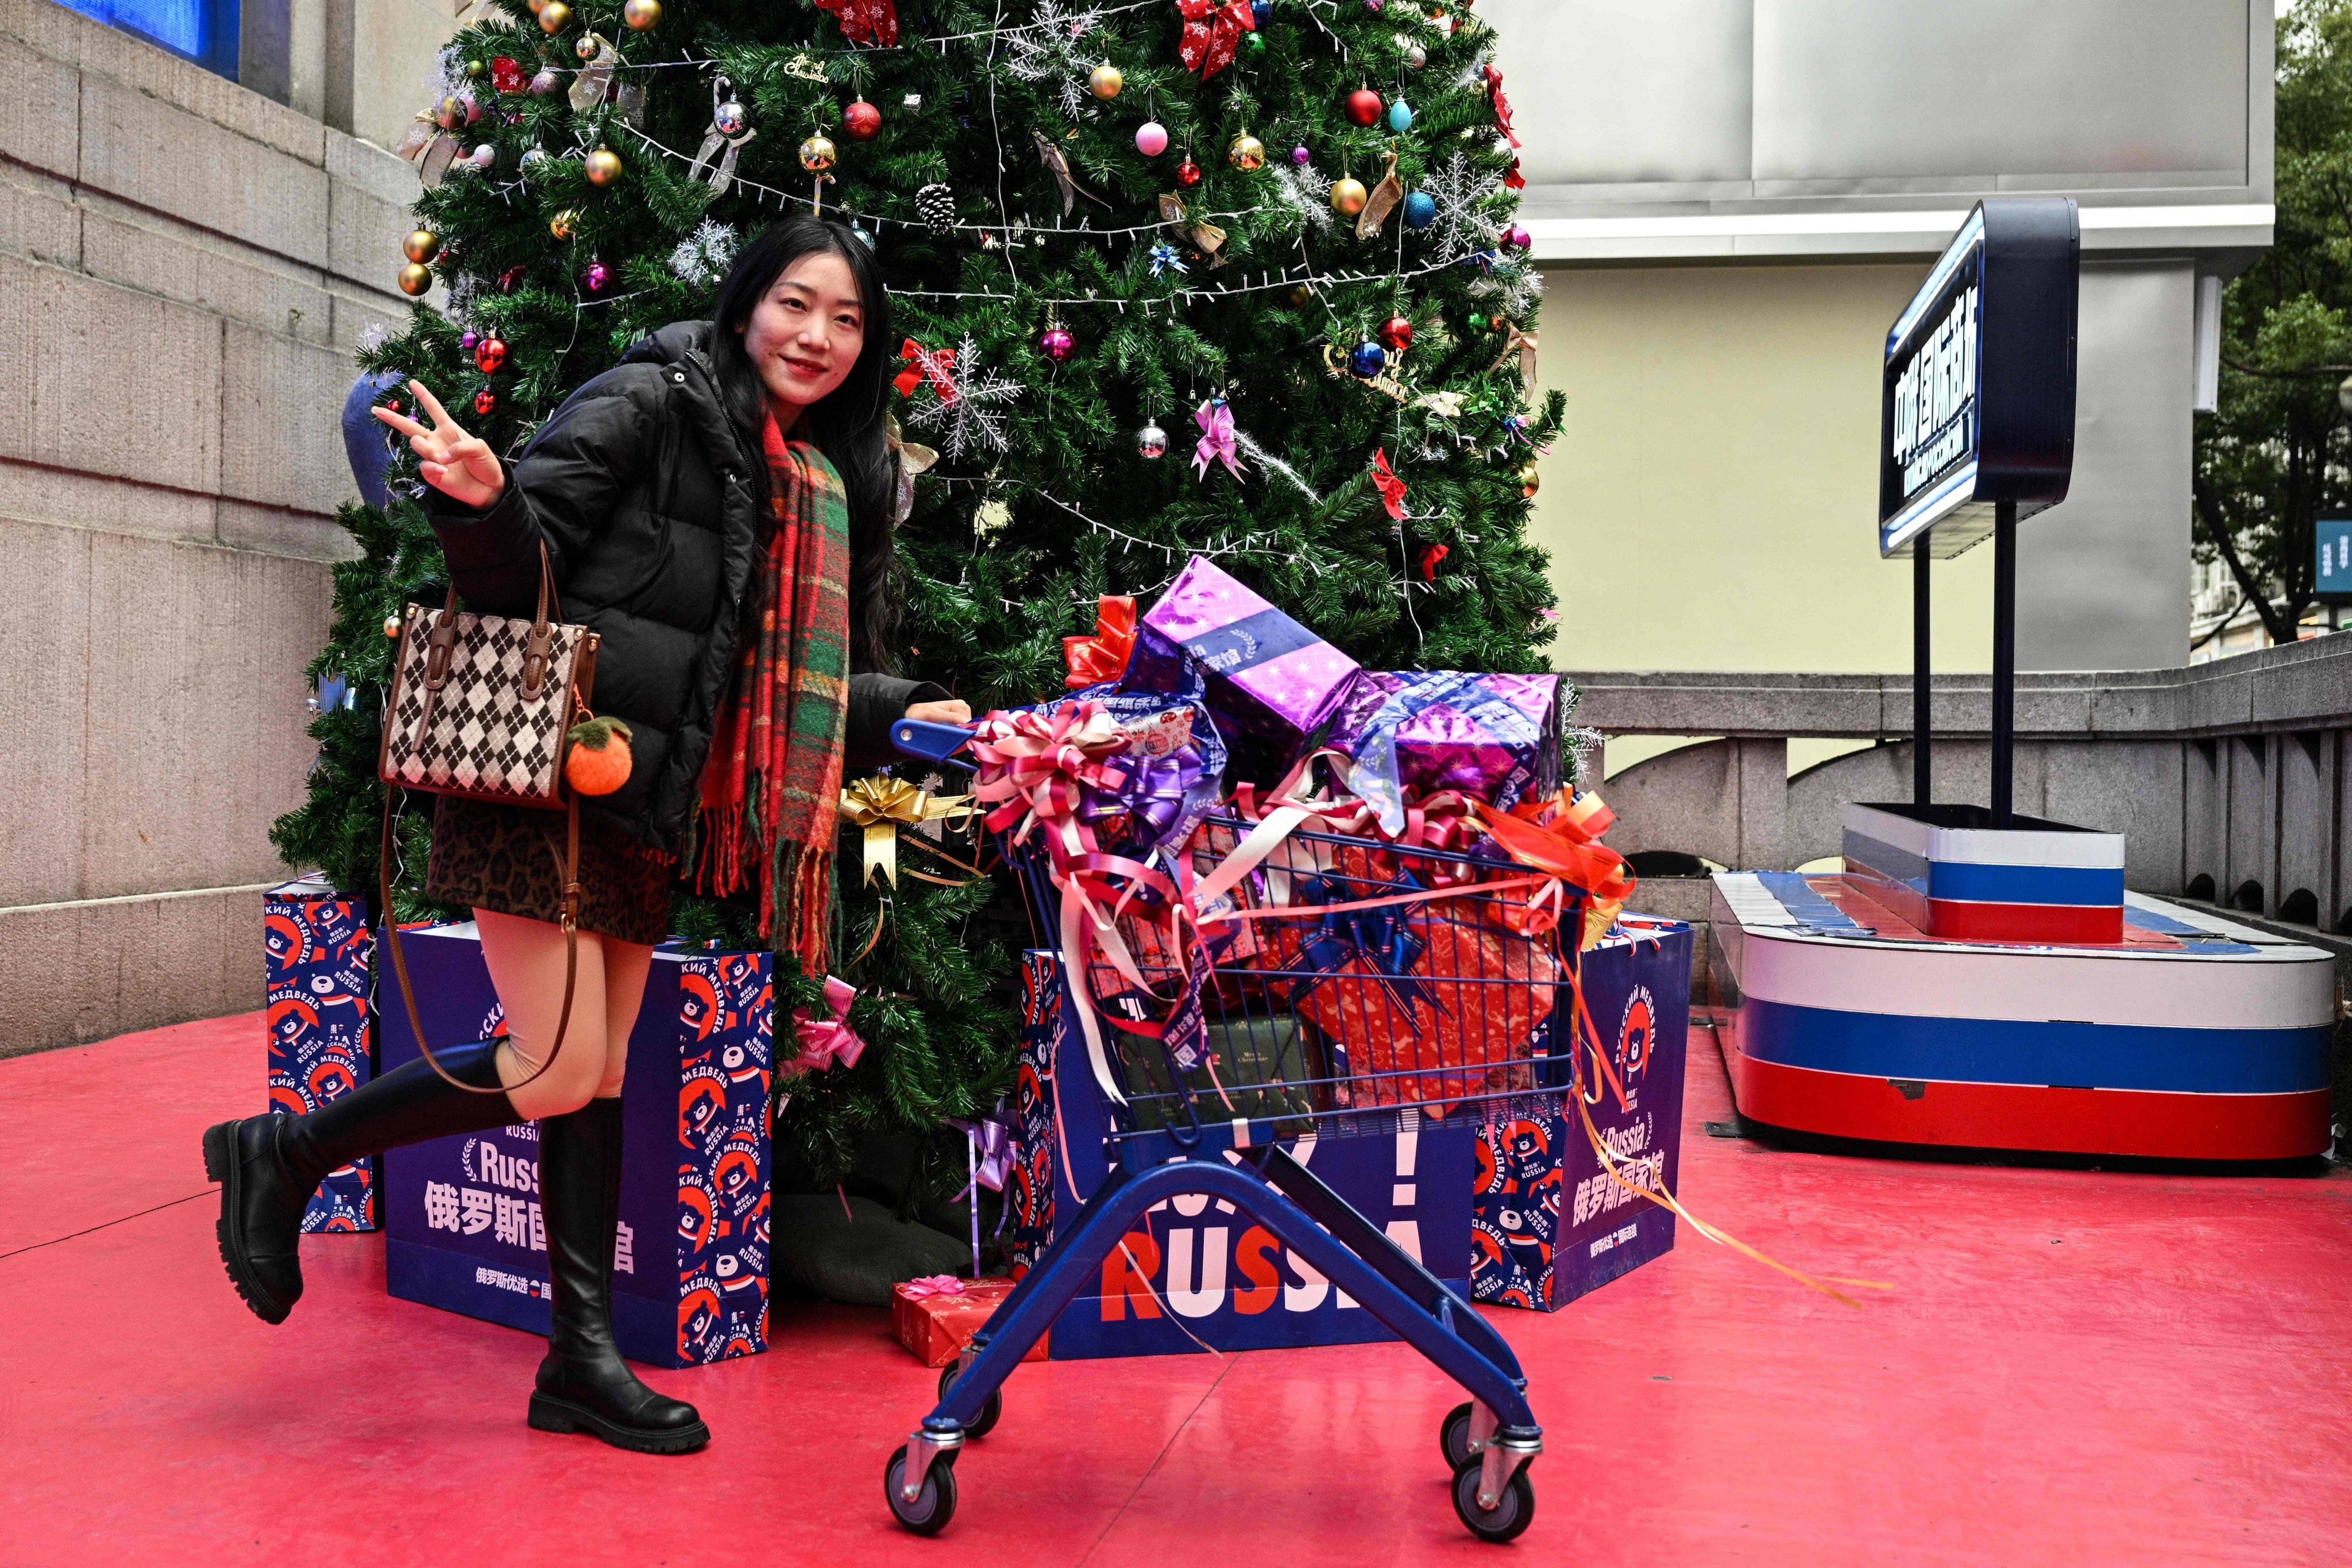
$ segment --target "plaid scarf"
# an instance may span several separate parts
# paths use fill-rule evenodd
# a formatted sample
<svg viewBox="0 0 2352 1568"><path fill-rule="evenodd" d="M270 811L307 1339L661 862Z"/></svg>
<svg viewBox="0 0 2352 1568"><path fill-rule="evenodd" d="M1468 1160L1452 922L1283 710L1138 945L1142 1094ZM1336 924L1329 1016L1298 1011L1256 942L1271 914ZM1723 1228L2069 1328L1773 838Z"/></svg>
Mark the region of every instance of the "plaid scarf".
<svg viewBox="0 0 2352 1568"><path fill-rule="evenodd" d="M719 720L703 775L698 887L723 896L749 885L744 866L746 841L757 847L753 871L760 888L761 930L779 954L794 956L811 977L825 973L837 810L842 784L848 679L848 519L845 486L823 455L806 441L787 441L771 414L763 429L772 520L761 565L756 617L743 637L732 697Z"/></svg>

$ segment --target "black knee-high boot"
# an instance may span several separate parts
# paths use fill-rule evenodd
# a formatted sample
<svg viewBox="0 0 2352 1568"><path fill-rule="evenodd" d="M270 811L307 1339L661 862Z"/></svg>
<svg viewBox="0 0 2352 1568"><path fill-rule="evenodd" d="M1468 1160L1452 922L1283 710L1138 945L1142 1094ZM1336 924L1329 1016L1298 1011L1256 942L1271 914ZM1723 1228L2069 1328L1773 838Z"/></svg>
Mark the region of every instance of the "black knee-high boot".
<svg viewBox="0 0 2352 1568"><path fill-rule="evenodd" d="M440 1136L480 1131L522 1121L505 1093L476 1093L452 1087L420 1058L373 1079L315 1111L296 1117L273 1114L228 1121L208 1129L202 1142L207 1177L222 1185L222 1213L216 1227L220 1252L233 1283L254 1313L273 1325L285 1320L303 1291L299 1249L300 1225L309 1199L325 1175L360 1156ZM490 1089L499 1085L493 1039L439 1053L441 1064L460 1081Z"/></svg>
<svg viewBox="0 0 2352 1568"><path fill-rule="evenodd" d="M527 1417L531 1427L552 1432L587 1432L615 1447L643 1453L688 1453L709 1443L709 1431L692 1405L660 1394L639 1381L618 1352L612 1327L610 1304L620 1192L623 1120L619 1099L598 1099L576 1111L541 1122L540 1182L551 1288L550 1349L538 1372Z"/></svg>

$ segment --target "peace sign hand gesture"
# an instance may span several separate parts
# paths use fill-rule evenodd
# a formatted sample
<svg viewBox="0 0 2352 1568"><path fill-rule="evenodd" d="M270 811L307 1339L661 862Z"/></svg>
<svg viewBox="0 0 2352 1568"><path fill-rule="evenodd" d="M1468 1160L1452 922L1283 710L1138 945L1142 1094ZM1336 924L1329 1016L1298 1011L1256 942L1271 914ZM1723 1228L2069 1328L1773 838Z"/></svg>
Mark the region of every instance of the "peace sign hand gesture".
<svg viewBox="0 0 2352 1568"><path fill-rule="evenodd" d="M483 510L498 500L505 486L504 468L484 440L465 431L420 382L411 380L407 386L434 421L432 429L380 405L372 410L382 422L406 436L413 449L421 459L420 473L425 482L464 506Z"/></svg>

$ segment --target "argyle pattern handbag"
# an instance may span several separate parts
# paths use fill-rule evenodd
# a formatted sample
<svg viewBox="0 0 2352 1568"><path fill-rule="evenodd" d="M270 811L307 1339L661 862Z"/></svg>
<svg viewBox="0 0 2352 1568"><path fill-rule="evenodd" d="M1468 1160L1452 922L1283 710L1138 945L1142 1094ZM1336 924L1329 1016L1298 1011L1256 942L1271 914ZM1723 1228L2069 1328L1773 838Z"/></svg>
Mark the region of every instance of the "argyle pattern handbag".
<svg viewBox="0 0 2352 1568"><path fill-rule="evenodd" d="M577 801L562 778L568 731L587 710L599 637L586 627L551 620L557 605L551 559L542 540L538 605L530 620L461 612L454 584L437 612L414 603L405 605L380 748L379 774L385 787L379 877L383 938L415 1036L426 1060L446 1081L473 1092L500 1093L530 1082L551 1068L566 1036L576 981L579 832ZM404 788L564 812L564 848L549 847L561 868L567 962L565 990L553 1045L530 1078L501 1089L465 1084L443 1069L425 1039L400 944L392 889L396 794Z"/></svg>

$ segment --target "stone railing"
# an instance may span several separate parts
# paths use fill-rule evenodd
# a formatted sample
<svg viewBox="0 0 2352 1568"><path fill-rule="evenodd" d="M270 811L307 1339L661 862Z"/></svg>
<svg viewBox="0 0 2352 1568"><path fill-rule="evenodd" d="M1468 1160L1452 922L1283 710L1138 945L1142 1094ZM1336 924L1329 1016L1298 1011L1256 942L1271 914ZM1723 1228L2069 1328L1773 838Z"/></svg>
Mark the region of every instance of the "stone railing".
<svg viewBox="0 0 2352 1568"><path fill-rule="evenodd" d="M2022 813L2126 835L2126 884L2137 891L2216 901L2246 914L2329 933L2352 929L2352 836L2347 836L2347 742L2352 731L2352 638L2330 637L2192 667L2162 670L2020 674L2016 690L2015 807ZM1583 694L1578 719L1607 734L1713 737L1626 768L1603 786L1618 819L1609 842L1627 854L1676 850L1732 869L1788 869L1838 854L1844 803L1910 799L1912 684L1908 676L1596 672L1573 675ZM1933 772L1937 800L1984 802L1990 768L1990 680L1980 673L1935 679ZM1652 878L1642 906L1685 919L1704 914L1703 886ZM1789 742L1801 738L1870 743L1789 776Z"/></svg>

